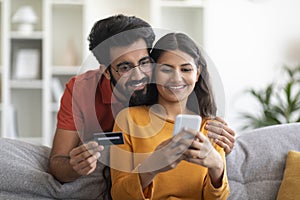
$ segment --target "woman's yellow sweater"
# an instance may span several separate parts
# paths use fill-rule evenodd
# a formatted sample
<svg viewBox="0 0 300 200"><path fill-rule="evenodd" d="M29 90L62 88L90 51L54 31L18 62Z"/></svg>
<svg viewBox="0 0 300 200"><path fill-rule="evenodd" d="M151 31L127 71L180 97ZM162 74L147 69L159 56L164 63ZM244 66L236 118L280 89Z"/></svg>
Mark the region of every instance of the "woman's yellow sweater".
<svg viewBox="0 0 300 200"><path fill-rule="evenodd" d="M112 146L110 155L112 186L111 192L113 199L120 200L151 199L155 200L174 199L182 200L221 199L227 199L229 192L229 187L225 169L222 181L222 186L216 189L211 183L207 168L185 161L181 161L175 169L156 175L152 183L144 190L142 190L138 172L138 167L155 149L160 143L172 137L174 121L164 119L150 111L147 106L139 106L122 110L117 117L115 121L114 131L122 131L124 134L125 145ZM222 148L213 143L213 145L222 157L225 165L225 154ZM203 128L206 120L203 120L200 131L207 136L207 131ZM158 163L155 167L161 167Z"/></svg>

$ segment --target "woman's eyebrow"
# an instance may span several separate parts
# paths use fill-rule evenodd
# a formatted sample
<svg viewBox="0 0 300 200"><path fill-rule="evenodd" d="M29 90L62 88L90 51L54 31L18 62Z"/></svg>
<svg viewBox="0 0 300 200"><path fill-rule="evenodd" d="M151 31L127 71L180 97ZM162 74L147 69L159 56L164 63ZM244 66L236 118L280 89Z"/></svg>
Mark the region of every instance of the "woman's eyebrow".
<svg viewBox="0 0 300 200"><path fill-rule="evenodd" d="M184 63L179 65L181 67L191 66L195 66L191 63ZM159 64L162 66L173 67L175 66L170 64L164 63Z"/></svg>
<svg viewBox="0 0 300 200"><path fill-rule="evenodd" d="M184 63L179 66L181 67L185 67L188 66L195 67L197 66L192 63Z"/></svg>
<svg viewBox="0 0 300 200"><path fill-rule="evenodd" d="M158 65L162 66L173 67L175 67L173 65L164 63L162 63Z"/></svg>
<svg viewBox="0 0 300 200"><path fill-rule="evenodd" d="M190 63L184 63L179 66L192 66L192 64Z"/></svg>

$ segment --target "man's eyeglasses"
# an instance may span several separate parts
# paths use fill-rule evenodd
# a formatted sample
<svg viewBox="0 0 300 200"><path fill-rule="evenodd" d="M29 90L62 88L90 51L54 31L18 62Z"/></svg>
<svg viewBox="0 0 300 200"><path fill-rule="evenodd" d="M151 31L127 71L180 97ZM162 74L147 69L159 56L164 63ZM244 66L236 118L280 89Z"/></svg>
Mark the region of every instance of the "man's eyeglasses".
<svg viewBox="0 0 300 200"><path fill-rule="evenodd" d="M116 65L116 67L112 67L111 65L111 68L115 71L121 76L126 77L130 75L132 73L132 69L135 69L133 68L138 67L141 71L146 73L151 71L153 69L154 63L153 59L150 57L145 57L140 60L138 65L134 65L133 63L127 62L123 62Z"/></svg>

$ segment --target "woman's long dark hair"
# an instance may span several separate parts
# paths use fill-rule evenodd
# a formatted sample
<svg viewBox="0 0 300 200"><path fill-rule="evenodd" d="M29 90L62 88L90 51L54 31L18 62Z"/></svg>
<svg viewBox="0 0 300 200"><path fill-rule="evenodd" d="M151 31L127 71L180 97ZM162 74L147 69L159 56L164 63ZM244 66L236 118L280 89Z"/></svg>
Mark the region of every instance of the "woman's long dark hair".
<svg viewBox="0 0 300 200"><path fill-rule="evenodd" d="M151 52L151 56L156 63L158 59L165 51L179 50L186 53L192 57L198 69L200 68L201 72L198 80L195 85L194 89L194 93L191 94L188 99L187 106L189 109L203 117L209 118L216 115L216 110L217 110L210 83L209 78L209 74L207 68L207 64L200 50L195 42L191 38L186 35L182 33L169 33L164 36L157 41ZM149 97L151 102L157 102L157 96ZM150 90L156 90L156 94L158 92L156 87L152 86ZM153 72L153 83L155 83L155 76ZM156 100L152 99L156 97Z"/></svg>

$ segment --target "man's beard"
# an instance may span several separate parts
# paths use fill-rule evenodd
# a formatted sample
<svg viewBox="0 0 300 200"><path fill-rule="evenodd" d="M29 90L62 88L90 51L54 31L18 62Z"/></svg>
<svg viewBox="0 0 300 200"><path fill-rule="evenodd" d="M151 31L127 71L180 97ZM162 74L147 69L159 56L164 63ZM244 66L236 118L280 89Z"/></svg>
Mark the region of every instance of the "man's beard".
<svg viewBox="0 0 300 200"><path fill-rule="evenodd" d="M123 104L129 106L134 106L145 105L149 105L149 96L151 92L149 92L149 84L146 85L144 89L140 90L138 90L131 92L127 90L125 92L123 89L119 84L118 86L117 82L111 74L111 81L117 91L118 90L127 100L124 101L123 99ZM148 83L148 77L147 79L146 77L144 81L147 81ZM121 98L120 100L122 101Z"/></svg>
<svg viewBox="0 0 300 200"><path fill-rule="evenodd" d="M156 84L150 83L148 83L144 90L135 91L131 96L129 103L129 106L149 105L153 105L153 104L157 103L158 97L158 93L157 89Z"/></svg>
<svg viewBox="0 0 300 200"><path fill-rule="evenodd" d="M147 105L148 103L149 95L148 97L148 92L149 90L148 85L142 90L134 91L131 96L129 100L129 107L132 106Z"/></svg>

